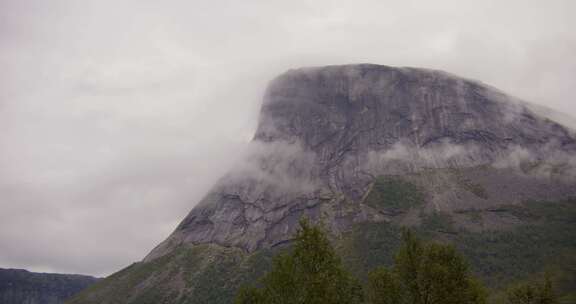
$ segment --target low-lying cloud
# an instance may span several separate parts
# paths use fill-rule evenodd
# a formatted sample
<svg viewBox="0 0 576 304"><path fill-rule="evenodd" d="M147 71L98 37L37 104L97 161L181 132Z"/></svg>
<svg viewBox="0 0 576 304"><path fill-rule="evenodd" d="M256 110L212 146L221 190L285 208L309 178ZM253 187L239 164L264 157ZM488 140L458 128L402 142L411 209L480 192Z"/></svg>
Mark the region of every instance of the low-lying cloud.
<svg viewBox="0 0 576 304"><path fill-rule="evenodd" d="M373 175L384 174L395 174L407 172L415 172L429 168L471 167L487 165L497 169L511 169L516 171L520 174L526 174L547 179L554 178L571 182L576 181L576 153L572 150L565 150L556 142L551 141L536 148L530 148L517 145L512 145L500 151L489 151L477 144L454 144L447 140L432 147L418 147L402 142L398 142L389 149L384 151L369 151L363 166L363 170Z"/></svg>

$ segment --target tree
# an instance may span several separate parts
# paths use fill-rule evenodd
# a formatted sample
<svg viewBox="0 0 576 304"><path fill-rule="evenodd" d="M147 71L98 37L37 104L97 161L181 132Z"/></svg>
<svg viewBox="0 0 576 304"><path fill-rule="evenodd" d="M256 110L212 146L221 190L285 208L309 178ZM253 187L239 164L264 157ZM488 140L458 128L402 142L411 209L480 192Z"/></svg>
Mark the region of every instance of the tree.
<svg viewBox="0 0 576 304"><path fill-rule="evenodd" d="M404 230L403 235L403 244L396 255L394 268L390 271L381 268L369 273L369 296L372 304L397 304L401 303L420 304L477 304L486 303L486 294L481 284L473 278L469 272L467 264L462 256L457 252L453 246L436 243L423 244L410 230Z"/></svg>
<svg viewBox="0 0 576 304"><path fill-rule="evenodd" d="M466 262L453 246L439 243L424 243L408 230L403 231L403 243L395 256L395 265L390 269L380 266L369 273L366 293L369 303L374 304L486 304L486 295L484 287L472 277ZM319 226L312 226L305 220L301 220L299 229L295 236L295 240L291 251L277 256L273 262L272 270L261 279L261 288L242 288L236 298L236 304L354 304L363 302L363 288L343 267L340 259L331 245L327 235ZM539 289L542 295L552 294L551 289L548 284ZM512 302L509 304L555 304L555 302Z"/></svg>
<svg viewBox="0 0 576 304"><path fill-rule="evenodd" d="M379 267L369 273L368 278L368 286L367 290L369 303L374 304L398 304L403 303L403 301L406 297L405 292L400 284L400 281L396 273L384 267Z"/></svg>
<svg viewBox="0 0 576 304"><path fill-rule="evenodd" d="M281 254L274 259L272 270L261 279L262 289L244 289L237 295L236 303L243 304L257 304L261 303L274 304L348 304L361 303L363 299L362 286L343 267L340 259L331 245L326 233L318 226L310 225L307 220L301 220L299 229L296 234L292 251L288 254Z"/></svg>
<svg viewBox="0 0 576 304"><path fill-rule="evenodd" d="M421 241L417 238L415 236L411 230L404 230L402 236L403 244L396 254L394 271L397 273L399 279L402 283L402 287L407 291L406 295L407 301L414 304L418 304L422 303L421 286L420 288L419 281L420 277L419 274L424 254L424 247Z"/></svg>
<svg viewBox="0 0 576 304"><path fill-rule="evenodd" d="M506 292L507 300L507 304L555 304L559 302L555 295L553 291L551 282L549 276L546 276L543 282L528 283L524 283L511 288Z"/></svg>

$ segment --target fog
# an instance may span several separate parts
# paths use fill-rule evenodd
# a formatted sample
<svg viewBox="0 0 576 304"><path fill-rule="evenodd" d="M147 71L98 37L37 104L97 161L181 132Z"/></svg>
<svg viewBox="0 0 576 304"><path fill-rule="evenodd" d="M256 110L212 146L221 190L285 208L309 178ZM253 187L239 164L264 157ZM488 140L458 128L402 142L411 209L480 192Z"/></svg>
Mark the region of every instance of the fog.
<svg viewBox="0 0 576 304"><path fill-rule="evenodd" d="M576 116L576 21L571 14L576 11L575 1L501 1L263 1L168 1L128 0L124 1L86 0L80 1L0 0L0 169L0 267L105 276L139 259L167 236L213 184L242 156L256 126L261 96L269 79L288 69L302 66L367 62L388 65L432 68L479 80L518 97L559 112L564 117Z"/></svg>

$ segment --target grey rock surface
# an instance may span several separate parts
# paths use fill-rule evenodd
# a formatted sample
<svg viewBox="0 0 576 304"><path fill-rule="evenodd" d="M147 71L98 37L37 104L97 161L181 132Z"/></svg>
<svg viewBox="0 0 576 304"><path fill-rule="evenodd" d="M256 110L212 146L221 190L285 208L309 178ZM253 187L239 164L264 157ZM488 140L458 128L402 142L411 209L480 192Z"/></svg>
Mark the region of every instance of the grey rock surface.
<svg viewBox="0 0 576 304"><path fill-rule="evenodd" d="M531 111L527 104L479 82L465 79L441 71L362 64L289 70L272 81L265 94L258 127L253 142L253 153L221 180L187 216L168 239L155 248L144 260L149 261L165 254L181 244L213 243L229 247L237 247L249 252L265 247L272 247L290 240L301 215L323 220L335 235L346 231L353 223L367 221L391 221L391 217L361 203L378 175L409 174L432 168L486 168L482 170L471 169L456 175L451 172L413 181L431 193L427 199L425 210L455 212L472 208L487 209L493 204L516 203L535 197L560 198L576 194L572 166L576 164L576 138L572 131L553 121ZM462 179L481 181L491 199L482 199L465 190L441 192L443 183L453 183ZM537 170L524 170L527 163L538 164Z"/></svg>

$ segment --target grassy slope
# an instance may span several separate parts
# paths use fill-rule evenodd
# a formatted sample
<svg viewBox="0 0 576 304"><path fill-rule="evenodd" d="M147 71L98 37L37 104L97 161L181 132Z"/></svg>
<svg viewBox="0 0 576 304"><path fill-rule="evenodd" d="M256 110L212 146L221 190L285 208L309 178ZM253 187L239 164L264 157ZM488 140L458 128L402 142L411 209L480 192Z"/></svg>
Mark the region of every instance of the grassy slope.
<svg viewBox="0 0 576 304"><path fill-rule="evenodd" d="M383 210L393 214L397 214L405 212L410 209L424 204L425 197L421 189L412 183L393 176L379 176L374 183L370 192L366 197L364 201L365 204L377 209Z"/></svg>
<svg viewBox="0 0 576 304"><path fill-rule="evenodd" d="M269 268L272 252L264 250L249 256L240 250L212 245L181 246L172 253L148 263L136 263L128 267L85 290L67 303L74 304L102 303L113 304L146 304L175 303L182 304L217 303L229 303L235 292L243 282L254 281L263 274L265 270Z"/></svg>

